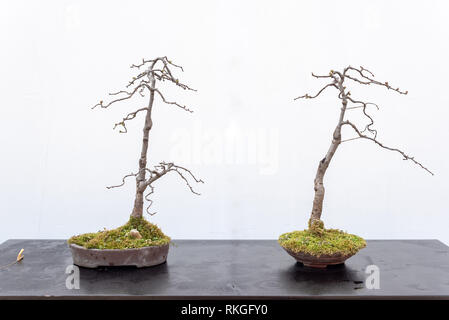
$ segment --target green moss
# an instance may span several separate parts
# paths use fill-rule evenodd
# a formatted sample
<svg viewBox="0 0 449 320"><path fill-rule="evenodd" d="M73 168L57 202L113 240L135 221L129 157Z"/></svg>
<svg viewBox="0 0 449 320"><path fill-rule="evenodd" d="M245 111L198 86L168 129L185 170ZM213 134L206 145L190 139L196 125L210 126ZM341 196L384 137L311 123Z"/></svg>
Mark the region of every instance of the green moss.
<svg viewBox="0 0 449 320"><path fill-rule="evenodd" d="M314 256L330 255L339 253L343 255L355 254L358 251L366 246L366 242L363 238L335 229L324 229L323 227L321 235L317 235L316 232L311 230L295 231L283 234L280 236L278 241L281 246L293 252L302 252L310 254Z"/></svg>
<svg viewBox="0 0 449 320"><path fill-rule="evenodd" d="M89 249L120 249L139 248L149 246L157 246L170 243L170 238L163 233L157 226L149 222L143 218L132 218L124 225L112 230L106 230L95 233L87 233L71 237L67 242L79 245ZM137 239L130 237L128 233L133 229L137 229L143 238Z"/></svg>

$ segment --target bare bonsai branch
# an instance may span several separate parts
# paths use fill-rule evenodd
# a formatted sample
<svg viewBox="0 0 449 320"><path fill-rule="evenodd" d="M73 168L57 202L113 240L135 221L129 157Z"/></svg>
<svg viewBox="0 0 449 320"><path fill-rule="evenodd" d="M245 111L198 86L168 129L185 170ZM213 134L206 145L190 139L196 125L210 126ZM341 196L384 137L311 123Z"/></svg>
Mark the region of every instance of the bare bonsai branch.
<svg viewBox="0 0 449 320"><path fill-rule="evenodd" d="M156 90L165 103L175 105L189 112L193 112L190 109L175 102L168 102L162 94L159 89L157 89L151 85L152 80L164 81L168 81L185 90L196 91L196 90L181 82L173 74L171 68L172 66L183 71L182 67L173 63L166 57L158 57L158 58L150 60L143 59L142 63L137 65L131 65L131 68L135 68L139 69L142 67L147 66L148 68L134 77L129 82L126 87L128 88L137 85L130 91L122 90L108 94L112 96L124 95L107 103L101 100L91 108L93 109L97 107L107 108L113 104L132 98L136 93L140 93L143 97L145 88L152 92ZM162 68L154 68L159 61L162 64Z"/></svg>
<svg viewBox="0 0 449 320"><path fill-rule="evenodd" d="M137 176L137 174L131 173L127 175L125 175L122 179L122 183L118 185L109 186L105 187L108 189L117 188L123 186L125 183L126 178L133 176Z"/></svg>
<svg viewBox="0 0 449 320"><path fill-rule="evenodd" d="M149 202L148 206L146 208L146 212L151 216L155 215L158 212L150 212L149 210L152 204L153 204L153 200L149 198L154 192L154 187L150 185L149 186L150 190L145 197L145 200Z"/></svg>
<svg viewBox="0 0 449 320"><path fill-rule="evenodd" d="M360 68L356 68L349 66L344 70L344 76L347 78L357 82L361 84L369 85L372 84L383 86L387 88L388 89L393 90L399 93L404 95L408 94L408 91L403 91L398 88L394 88L387 82L380 82L374 79L374 74L368 70L360 66ZM357 76L352 76L348 74L349 71L353 71L357 74L362 78L362 80L356 77ZM369 75L368 77L366 74L367 72Z"/></svg>
<svg viewBox="0 0 449 320"><path fill-rule="evenodd" d="M199 193L195 192L191 186L189 182L183 174L187 172L192 179L197 183L205 183L200 179L196 178L191 171L181 166L176 165L172 162L168 163L162 161L159 165L155 166L153 170L150 170L150 175L148 179L145 183L146 185L150 185L161 177L170 172L175 172L183 178L187 185L193 193L199 195Z"/></svg>
<svg viewBox="0 0 449 320"><path fill-rule="evenodd" d="M351 139L355 139L360 138L366 139L372 141L378 145L382 148L400 153L403 157L403 160L410 160L417 165L432 175L434 175L435 174L411 156L408 155L404 152L399 149L386 146L375 138L370 137L362 134L362 132L358 129L356 125L349 121L346 121L341 124L345 125L349 125L357 134L359 136Z"/></svg>
<svg viewBox="0 0 449 320"><path fill-rule="evenodd" d="M167 104L174 105L188 112L193 113L193 111L189 109L189 108L184 105L180 105L179 103L175 102L171 102L166 100L162 93L157 89L153 90L156 92L157 92L163 101L163 102Z"/></svg>
<svg viewBox="0 0 449 320"><path fill-rule="evenodd" d="M354 108L361 107L362 109L362 113L363 111L364 116L368 118L370 122L371 123L367 124L362 132L367 131L373 134L375 139L377 136L377 130L376 130L370 127L374 125L374 121L372 117L368 114L366 109L368 105L373 105L377 107L377 109L379 109L377 105L373 103L369 103L361 101L354 100L350 97L348 95L347 99L350 101L355 104L357 104L359 105Z"/></svg>
<svg viewBox="0 0 449 320"><path fill-rule="evenodd" d="M129 99L133 97L136 92L140 89L140 85L139 85L131 92L124 91L120 91L116 93L110 94L112 95L116 95L120 93L125 93L126 95L126 96L113 100L108 103L104 104L104 101L102 100L98 101L100 102L96 104L91 108L93 109L99 106L102 108L107 108L111 105L115 103Z"/></svg>
<svg viewBox="0 0 449 320"><path fill-rule="evenodd" d="M378 85L405 95L409 92L400 90L402 89L392 87L388 82L381 82L374 79L374 74L364 67L356 68L348 66L342 72L331 70L328 75L316 75L312 73L312 76L316 78L328 78L334 80L327 84L319 90L316 94L311 96L307 94L295 98L295 100L303 98L308 99L316 98L328 88L333 87L337 89L338 97L341 101L341 106L339 118L337 125L333 133L333 139L326 155L320 162L317 171L314 182L314 189L315 193L309 226L313 226L319 222L321 216L325 190L323 182L324 176L329 165L339 145L343 142L359 139L365 139L373 141L382 148L400 153L404 160L410 160L417 165L429 173L433 175L431 171L412 157L408 155L400 149L388 147L377 140L377 130L373 128L374 123L374 119L367 111L367 106L372 105L379 109L378 104L352 99L350 91L346 90L345 80L349 79L357 83L365 85ZM363 130L359 130L355 124L345 119L346 110L361 109L364 116L369 122ZM345 125L349 125L356 132L357 137L342 140L341 128ZM371 136L362 133L366 131L373 136ZM352 106L348 106L351 102Z"/></svg>
<svg viewBox="0 0 449 320"><path fill-rule="evenodd" d="M335 83L336 82L334 82L326 85L318 91L315 95L311 96L308 94L306 94L302 96L297 97L293 100L297 100L302 98L309 99L317 98L326 88L331 87L337 87Z"/></svg>
<svg viewBox="0 0 449 320"><path fill-rule="evenodd" d="M175 64L171 61L165 56L164 57L160 57L150 60L142 59L142 63L135 65L136 64L131 65L131 68L135 68L139 69L147 65L151 65L150 66L151 71L145 71L140 74L132 79L127 86L128 87L132 85L139 79L146 75L150 72L152 76L161 81L169 81L180 87L185 90L189 90L196 91L187 85L180 82L178 78L174 77L171 68L172 66L181 70L184 71L182 67ZM159 62L161 62L163 68L159 69L155 69L154 66Z"/></svg>
<svg viewBox="0 0 449 320"><path fill-rule="evenodd" d="M143 111L147 111L150 110L146 107L145 107L137 110L128 114L119 122L114 125L113 129L114 129L118 126L122 126L124 130L124 131L121 130L118 132L122 133L126 133L127 131L127 130L125 122L131 120L135 118L139 112Z"/></svg>
<svg viewBox="0 0 449 320"><path fill-rule="evenodd" d="M170 172L176 172L185 182L189 188L191 192L197 195L200 195L200 193L196 192L193 188L188 180L183 173L188 173L193 180L197 183L205 183L201 179L197 179L190 170L180 166L178 166L171 162L170 163L162 162L158 165L154 166L153 170L146 169L150 172L149 178L145 181L144 185L150 188L150 192L145 196L145 200L150 202L146 210L148 214L153 215L156 213L150 213L149 209L154 202L148 197L154 193L154 188L152 184L163 176Z"/></svg>

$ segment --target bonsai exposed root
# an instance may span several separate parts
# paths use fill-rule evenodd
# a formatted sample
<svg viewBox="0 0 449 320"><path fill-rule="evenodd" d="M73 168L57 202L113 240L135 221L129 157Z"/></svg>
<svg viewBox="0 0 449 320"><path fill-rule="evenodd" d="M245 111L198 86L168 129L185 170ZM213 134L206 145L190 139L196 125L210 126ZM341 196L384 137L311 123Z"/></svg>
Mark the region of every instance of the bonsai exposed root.
<svg viewBox="0 0 449 320"><path fill-rule="evenodd" d="M323 236L325 231L324 227L324 223L322 220L314 219L309 219L308 225L309 229L310 232L314 235L319 237Z"/></svg>

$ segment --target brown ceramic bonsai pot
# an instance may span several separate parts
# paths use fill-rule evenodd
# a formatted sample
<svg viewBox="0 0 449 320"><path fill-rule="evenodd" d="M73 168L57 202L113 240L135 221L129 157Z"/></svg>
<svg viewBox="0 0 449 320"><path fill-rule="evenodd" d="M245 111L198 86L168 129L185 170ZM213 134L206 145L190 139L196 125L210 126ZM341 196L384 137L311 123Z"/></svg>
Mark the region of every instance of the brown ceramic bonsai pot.
<svg viewBox="0 0 449 320"><path fill-rule="evenodd" d="M342 264L349 258L355 254L346 254L346 255L339 253L328 255L315 256L307 253L301 252L294 252L288 249L283 247L285 251L299 262L303 264L304 266L314 268L325 268L329 265L333 265Z"/></svg>
<svg viewBox="0 0 449 320"><path fill-rule="evenodd" d="M131 249L90 249L74 244L69 244L72 254L74 264L81 267L94 268L105 266L136 266L137 268L148 267L158 265L166 262L169 249L169 244L158 246L153 246Z"/></svg>

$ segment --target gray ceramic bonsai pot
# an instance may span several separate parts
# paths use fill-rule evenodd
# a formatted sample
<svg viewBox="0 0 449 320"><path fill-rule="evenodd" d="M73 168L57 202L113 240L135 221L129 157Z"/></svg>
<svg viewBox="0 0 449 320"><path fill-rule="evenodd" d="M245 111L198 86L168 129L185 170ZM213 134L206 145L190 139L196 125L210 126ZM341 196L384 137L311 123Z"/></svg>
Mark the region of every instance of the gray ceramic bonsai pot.
<svg viewBox="0 0 449 320"><path fill-rule="evenodd" d="M355 254L349 254L345 255L341 254L323 255L319 256L320 257L315 256L302 252L294 252L283 247L284 250L299 262L303 264L304 266L314 268L325 268L329 265L333 265L342 264L349 258Z"/></svg>
<svg viewBox="0 0 449 320"><path fill-rule="evenodd" d="M88 249L75 244L69 244L72 254L74 264L81 267L94 268L105 266L135 266L139 268L158 265L166 262L169 249L169 244L158 246L151 246L133 249Z"/></svg>

